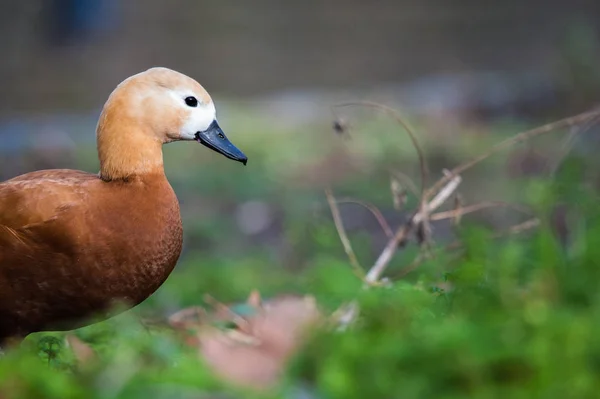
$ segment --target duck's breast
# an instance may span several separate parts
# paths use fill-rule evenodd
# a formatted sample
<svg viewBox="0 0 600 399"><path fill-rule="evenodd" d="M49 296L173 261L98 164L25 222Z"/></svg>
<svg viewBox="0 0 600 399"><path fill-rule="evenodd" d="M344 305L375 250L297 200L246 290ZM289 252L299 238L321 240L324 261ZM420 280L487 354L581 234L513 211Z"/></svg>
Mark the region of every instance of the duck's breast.
<svg viewBox="0 0 600 399"><path fill-rule="evenodd" d="M100 298L108 296L113 300L122 300L134 305L140 303L155 291L166 279L172 271L181 253L183 236L179 205L174 192L166 181L160 182L117 186L106 193L96 211L90 213L89 222L96 227L88 237L89 244L92 251L83 251L85 258L82 263L83 268L93 270L96 275L95 282L90 282L90 287L96 291L94 295Z"/></svg>
<svg viewBox="0 0 600 399"><path fill-rule="evenodd" d="M177 198L166 179L117 183L107 183L95 178L86 178L73 190L61 186L61 190L68 190L69 203L62 201L63 195L39 197L31 194L21 213L34 208L39 219L37 201L53 202L56 212L43 221L19 228L0 225L0 336L25 335L31 332L50 329L70 329L86 324L89 317L110 316L106 311L117 301L132 307L148 297L166 280L178 260L182 246L182 226ZM48 180L43 191L48 192L53 183Z"/></svg>

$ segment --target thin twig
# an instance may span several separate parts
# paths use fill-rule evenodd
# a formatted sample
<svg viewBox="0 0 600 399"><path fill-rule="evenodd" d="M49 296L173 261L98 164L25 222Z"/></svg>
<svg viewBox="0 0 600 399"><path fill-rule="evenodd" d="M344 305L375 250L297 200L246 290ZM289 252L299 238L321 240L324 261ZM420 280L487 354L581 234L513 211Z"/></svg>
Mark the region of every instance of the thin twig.
<svg viewBox="0 0 600 399"><path fill-rule="evenodd" d="M546 125L522 132L499 143L486 152L464 163L459 165L450 171L450 175L446 175L440 179L424 192L423 196L425 201L451 180L454 175L460 174L497 152L501 150L543 134L551 132L555 130L572 126L589 121L591 119L600 116L600 110L596 109L571 117L560 120Z"/></svg>
<svg viewBox="0 0 600 399"><path fill-rule="evenodd" d="M333 315L333 319L337 321L338 326L337 331L344 331L348 328L350 324L354 322L358 316L359 312L359 307L357 301L353 300L347 304L342 305L339 309L335 311Z"/></svg>
<svg viewBox="0 0 600 399"><path fill-rule="evenodd" d="M567 137L565 137L562 143L559 154L550 161L548 163L548 173L550 177L554 176L562 163L573 147L574 143L579 135L590 129L594 125L600 121L600 117L596 117L589 120L582 124L577 126L572 126Z"/></svg>
<svg viewBox="0 0 600 399"><path fill-rule="evenodd" d="M502 237L507 235L516 234L539 226L540 222L536 217L531 219L524 222L510 227L506 230L502 232L497 233L492 236L494 238Z"/></svg>
<svg viewBox="0 0 600 399"><path fill-rule="evenodd" d="M365 276L364 270L361 266L354 252L350 241L346 233L341 216L331 189L327 188L325 192L329 206L331 211L335 226L345 251L356 274L363 280Z"/></svg>
<svg viewBox="0 0 600 399"><path fill-rule="evenodd" d="M443 204L456 190L462 179L460 176L456 175L452 176L448 174L449 179L446 184L438 193L427 205L425 211L416 215L420 218L415 219L416 222L420 222L425 215L425 213L428 215Z"/></svg>
<svg viewBox="0 0 600 399"><path fill-rule="evenodd" d="M461 177L456 175L453 179L448 182L431 202L420 208L421 210L413 215L410 220L399 228L393 238L389 240L387 244L374 264L368 272L365 278L366 284L376 284L397 250L399 244L404 241L414 226L422 222L426 216L428 214L436 209L440 206L454 193L461 181Z"/></svg>
<svg viewBox="0 0 600 399"><path fill-rule="evenodd" d="M427 216L421 213L430 212L430 206L424 207L424 195L428 172L424 154L421 148L414 132L398 113L393 109L385 105L368 101L362 101L360 102L351 102L334 105L332 111L336 108L352 106L364 106L378 109L383 111L396 120L404 129L407 133L415 149L419 160L421 177L421 186L419 204L419 212L414 215L411 221L398 229L396 233L388 242L384 250L373 266L365 277L365 281L369 284L376 284L381 274L387 266L393 255L397 249L399 243L404 241L412 228L415 224L415 217L421 218L417 223L422 223ZM349 257L354 269L362 271L343 228L343 224L336 205L330 190L326 192L338 231L346 252Z"/></svg>
<svg viewBox="0 0 600 399"><path fill-rule="evenodd" d="M417 153L419 161L421 178L421 198L423 195L427 182L428 171L426 162L424 156L424 154L418 141L416 135L412 129L403 119L396 110L385 105L369 101L359 101L355 102L350 102L337 104L332 106L332 109L353 106L364 106L382 110L394 119L402 126L407 133Z"/></svg>
<svg viewBox="0 0 600 399"><path fill-rule="evenodd" d="M429 219L432 221L437 221L447 219L453 219L453 218L485 209L499 207L504 207L512 209L523 213L532 214L529 210L524 207L518 205L500 201L488 201L466 206L464 206L456 209L445 211L435 213L430 215Z"/></svg>
<svg viewBox="0 0 600 399"><path fill-rule="evenodd" d="M386 245L374 264L368 272L365 278L366 284L375 284L391 260L397 249L400 243L404 242L414 225L411 218L408 223L406 223L399 228L394 236Z"/></svg>
<svg viewBox="0 0 600 399"><path fill-rule="evenodd" d="M374 205L366 201L346 197L335 201L339 204L349 203L356 204L362 206L371 212L377 220L387 237L390 238L393 236L393 232L387 221L379 209Z"/></svg>
<svg viewBox="0 0 600 399"><path fill-rule="evenodd" d="M576 125L600 116L600 110L590 111L517 134L497 144L484 153L468 161L457 166L450 171L445 171L445 175L425 191L427 170L423 154L414 133L394 109L381 104L368 102L354 102L339 104L333 107L358 106L366 106L376 108L384 111L393 117L407 132L418 154L421 172L421 196L418 209L408 221L397 230L394 236L390 239L374 264L365 276L365 283L370 284L377 284L380 277L388 265L400 244L404 242L413 228L423 223L427 223L430 219L429 215L446 201L456 190L461 181L460 174L499 151L537 136L562 128ZM362 271L345 233L339 213L330 190L326 190L338 232L348 255L354 268ZM454 216L466 210L460 208L449 214ZM433 199L428 201L433 195Z"/></svg>

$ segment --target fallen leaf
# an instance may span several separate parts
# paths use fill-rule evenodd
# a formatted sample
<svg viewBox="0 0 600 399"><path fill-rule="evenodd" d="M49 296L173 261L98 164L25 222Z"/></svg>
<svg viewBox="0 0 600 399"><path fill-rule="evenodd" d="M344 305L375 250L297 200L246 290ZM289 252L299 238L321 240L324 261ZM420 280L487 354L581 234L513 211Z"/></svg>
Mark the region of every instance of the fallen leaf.
<svg viewBox="0 0 600 399"><path fill-rule="evenodd" d="M320 315L313 297L286 296L262 302L262 307L256 309L255 314L245 317L243 323L236 323L236 328L225 330L210 326L199 329L199 353L216 374L225 380L235 384L258 388L267 388L277 383L287 361L301 344L306 330L318 320ZM255 303L256 295L252 293L247 303Z"/></svg>
<svg viewBox="0 0 600 399"><path fill-rule="evenodd" d="M71 349L79 365L81 366L89 364L96 359L96 354L92 348L86 343L73 334L68 334L66 337L66 343Z"/></svg>

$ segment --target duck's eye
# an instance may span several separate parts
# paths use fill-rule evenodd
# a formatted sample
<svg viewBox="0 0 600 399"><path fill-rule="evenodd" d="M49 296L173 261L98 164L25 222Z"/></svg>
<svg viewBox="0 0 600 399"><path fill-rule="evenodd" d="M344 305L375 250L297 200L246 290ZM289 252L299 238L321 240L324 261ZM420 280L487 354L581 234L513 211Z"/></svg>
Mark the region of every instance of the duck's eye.
<svg viewBox="0 0 600 399"><path fill-rule="evenodd" d="M196 107L198 104L198 102L196 98L192 96L185 98L185 104L191 107Z"/></svg>

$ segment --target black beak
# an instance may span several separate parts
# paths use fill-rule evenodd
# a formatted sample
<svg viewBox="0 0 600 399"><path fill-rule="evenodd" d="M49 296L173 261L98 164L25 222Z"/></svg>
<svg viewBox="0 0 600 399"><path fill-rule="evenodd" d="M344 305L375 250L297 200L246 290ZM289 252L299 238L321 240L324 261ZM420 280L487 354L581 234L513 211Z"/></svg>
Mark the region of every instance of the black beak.
<svg viewBox="0 0 600 399"><path fill-rule="evenodd" d="M196 133L195 138L198 142L215 151L231 159L241 162L246 166L247 160L247 156L231 143L225 135L215 119L206 131Z"/></svg>

